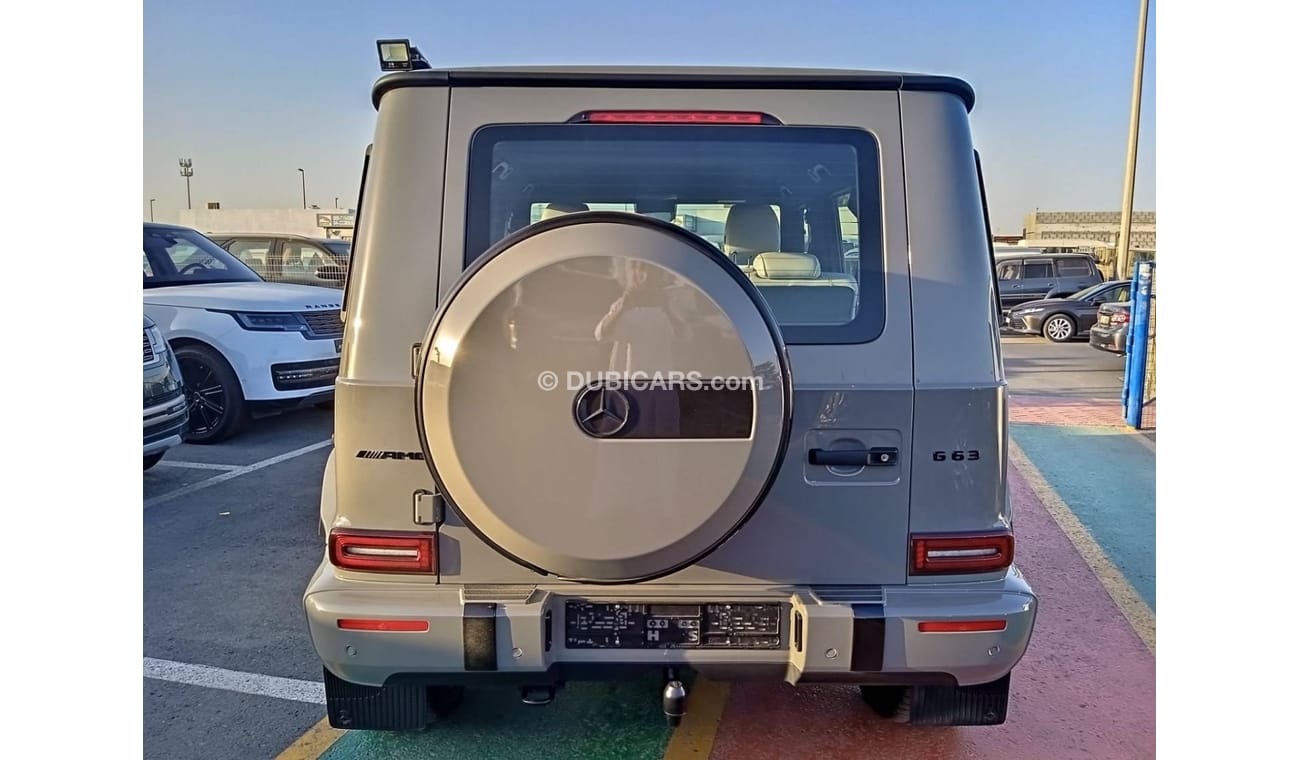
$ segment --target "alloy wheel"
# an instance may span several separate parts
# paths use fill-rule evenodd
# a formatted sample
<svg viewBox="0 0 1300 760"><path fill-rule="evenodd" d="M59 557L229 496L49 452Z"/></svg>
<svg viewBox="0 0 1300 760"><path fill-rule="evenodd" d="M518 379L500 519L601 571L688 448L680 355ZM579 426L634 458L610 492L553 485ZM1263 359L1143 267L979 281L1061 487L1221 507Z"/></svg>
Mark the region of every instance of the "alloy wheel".
<svg viewBox="0 0 1300 760"><path fill-rule="evenodd" d="M184 388L189 414L191 433L200 435L208 433L220 426L226 414L228 402L225 390L212 367L202 362L191 359L180 359L181 374L184 379Z"/></svg>
<svg viewBox="0 0 1300 760"><path fill-rule="evenodd" d="M1073 325L1067 317L1059 316L1055 316L1048 320L1044 327L1044 331L1049 339L1059 342L1069 339L1073 335L1074 329Z"/></svg>

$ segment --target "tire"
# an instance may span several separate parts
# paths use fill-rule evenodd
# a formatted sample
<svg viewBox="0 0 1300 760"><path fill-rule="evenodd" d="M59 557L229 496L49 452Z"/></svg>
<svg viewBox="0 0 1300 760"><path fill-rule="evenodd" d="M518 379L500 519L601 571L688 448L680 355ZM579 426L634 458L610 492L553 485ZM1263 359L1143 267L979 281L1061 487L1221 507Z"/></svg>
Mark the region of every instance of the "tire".
<svg viewBox="0 0 1300 760"><path fill-rule="evenodd" d="M1077 326L1073 318L1066 314L1057 313L1050 316L1044 321L1042 333L1050 342L1063 343L1071 340L1077 335Z"/></svg>
<svg viewBox="0 0 1300 760"><path fill-rule="evenodd" d="M150 469L159 463L163 457L165 452L157 452L157 453L143 456L143 470L146 471Z"/></svg>
<svg viewBox="0 0 1300 760"><path fill-rule="evenodd" d="M870 686L862 685L860 689L862 697L869 707L879 716L900 723L907 723L910 719L910 688L902 686Z"/></svg>
<svg viewBox="0 0 1300 760"><path fill-rule="evenodd" d="M435 722L446 720L458 709L461 704L465 690L463 686L429 686L428 700L432 719Z"/></svg>
<svg viewBox="0 0 1300 760"><path fill-rule="evenodd" d="M174 350L179 363L189 411L189 423L184 437L187 442L202 445L215 444L230 438L240 431L247 420L248 410L237 375L223 357L213 349L200 345L185 345Z"/></svg>
<svg viewBox="0 0 1300 760"><path fill-rule="evenodd" d="M757 286L714 246L678 226L642 215L593 212L549 218L500 240L463 273L425 334L424 346L457 345L457 355L475 358L441 365L435 350L422 353L416 386L416 420L424 462L440 494L464 525L504 558L536 572L595 583L641 583L697 563L727 541L761 505L776 482L792 435L789 411L791 373L780 330ZM641 397L595 383L529 398L527 425L553 426L553 434L517 436L521 419L500 413L500 399L518 390L511 377L535 376L542 390L555 390L562 378L532 365L538 357L566 355L566 375L610 373L610 350L578 350L559 333L535 322L521 322L533 334L520 336L521 351L500 339L502 323L497 307L516 286L536 295L530 306L551 319L592 326L601 340L626 341L644 331L673 330L619 372L655 372L677 355L709 356L715 376L738 378L761 372L763 379L734 399L736 415L711 406L712 422L689 423L695 414L674 394ZM673 522L644 507L646 495L628 483L653 484L675 476L680 456L700 461L694 424L708 424L709 438L726 438L728 470L707 488L674 491ZM696 299L702 321L716 320L727 329L687 330L662 306L641 307L640 300L661 305L676 291ZM638 289L619 297L590 288L590 261L598 267L637 274ZM501 476L500 461L525 461L558 484L580 484L573 493ZM593 552L574 528L578 524L588 535L604 535L617 552ZM472 440L494 442L493 457L469 452ZM612 445L620 450L618 465L596 454ZM459 462L454 478L436 464ZM473 388L453 401L449 389ZM533 267L539 253L548 256L548 264ZM450 408L463 412L449 416L439 411ZM603 508L589 511L588 500Z"/></svg>

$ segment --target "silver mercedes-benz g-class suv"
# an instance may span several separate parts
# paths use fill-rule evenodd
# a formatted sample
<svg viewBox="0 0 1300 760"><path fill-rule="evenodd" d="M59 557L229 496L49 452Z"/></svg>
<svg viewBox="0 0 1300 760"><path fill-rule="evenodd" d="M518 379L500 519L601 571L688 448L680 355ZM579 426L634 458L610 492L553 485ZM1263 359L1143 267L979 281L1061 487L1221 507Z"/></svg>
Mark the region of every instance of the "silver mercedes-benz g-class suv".
<svg viewBox="0 0 1300 760"><path fill-rule="evenodd" d="M969 121L973 89L947 77L856 71L666 68L494 68L435 70L410 54L391 56L372 93L378 122L363 168L352 264L344 294L345 335L336 392L336 445L325 469L321 501L325 554L303 597L311 638L322 661L330 725L350 729L418 729L452 709L465 686L512 684L529 704L546 704L565 682L658 672L669 725L686 713L691 672L718 680L763 679L860 685L867 705L899 721L932 725L992 725L1005 721L1011 674L1030 642L1038 601L1016 565L1007 476L1007 402L991 236Z"/></svg>

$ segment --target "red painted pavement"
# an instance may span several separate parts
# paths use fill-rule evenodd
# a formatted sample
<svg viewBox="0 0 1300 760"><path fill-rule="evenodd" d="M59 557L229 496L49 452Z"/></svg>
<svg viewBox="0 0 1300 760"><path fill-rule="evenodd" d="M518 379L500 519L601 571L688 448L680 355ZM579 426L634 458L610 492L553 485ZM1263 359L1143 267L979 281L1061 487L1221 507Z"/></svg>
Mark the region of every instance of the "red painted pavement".
<svg viewBox="0 0 1300 760"><path fill-rule="evenodd" d="M1118 400L1095 399L1023 394L1010 394L1009 399L1009 420L1013 423L1027 423L1077 426L1126 427L1126 422L1122 406ZM1143 428L1150 430L1156 427L1156 408L1153 400L1144 411Z"/></svg>
<svg viewBox="0 0 1300 760"><path fill-rule="evenodd" d="M1017 560L1041 599L1037 623L1028 651L1012 674L1012 694L1007 723L990 727L926 728L899 726L878 717L863 703L855 686L831 685L791 687L785 684L735 684L725 709L710 759L787 760L794 758L995 758L999 760L1138 759L1155 757L1155 662L1096 578L1013 466L1010 477L1017 532Z"/></svg>

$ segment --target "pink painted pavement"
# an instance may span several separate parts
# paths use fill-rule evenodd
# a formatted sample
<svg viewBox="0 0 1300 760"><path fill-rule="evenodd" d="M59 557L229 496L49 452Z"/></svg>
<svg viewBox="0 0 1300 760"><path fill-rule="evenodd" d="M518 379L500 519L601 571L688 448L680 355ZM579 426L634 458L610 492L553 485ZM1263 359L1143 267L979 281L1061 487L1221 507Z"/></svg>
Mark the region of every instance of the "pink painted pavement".
<svg viewBox="0 0 1300 760"><path fill-rule="evenodd" d="M899 726L875 716L861 700L856 687L836 685L791 687L784 684L735 684L725 709L710 758L714 760L787 760L791 758L853 758L1050 760L1136 760L1155 757L1155 662L1096 577L1012 465L1009 479L1017 522L1017 559L1041 599L1037 623L1027 654L1012 674L1012 697L1007 724L994 727L925 728Z"/></svg>
<svg viewBox="0 0 1300 760"><path fill-rule="evenodd" d="M1010 394L1009 399L1009 418L1011 423L1025 423L1088 427L1126 427L1123 409L1118 399L1096 399L1038 395ZM1147 429L1155 429L1155 403L1153 402L1144 410L1143 427Z"/></svg>

